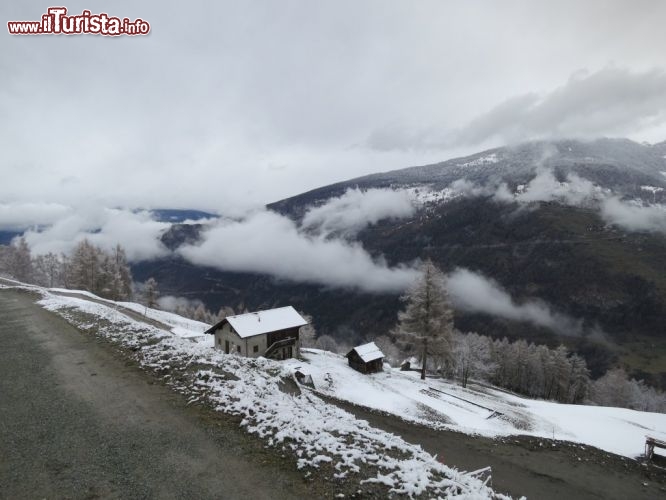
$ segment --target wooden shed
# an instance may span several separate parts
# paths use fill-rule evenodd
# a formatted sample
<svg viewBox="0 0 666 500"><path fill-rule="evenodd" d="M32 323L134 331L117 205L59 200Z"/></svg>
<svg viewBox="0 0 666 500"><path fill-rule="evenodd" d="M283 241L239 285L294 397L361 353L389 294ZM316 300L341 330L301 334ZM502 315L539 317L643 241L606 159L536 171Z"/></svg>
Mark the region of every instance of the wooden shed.
<svg viewBox="0 0 666 500"><path fill-rule="evenodd" d="M383 360L384 356L380 349L376 346L374 342L372 342L353 348L347 355L349 366L358 371L365 374L381 372L383 369Z"/></svg>

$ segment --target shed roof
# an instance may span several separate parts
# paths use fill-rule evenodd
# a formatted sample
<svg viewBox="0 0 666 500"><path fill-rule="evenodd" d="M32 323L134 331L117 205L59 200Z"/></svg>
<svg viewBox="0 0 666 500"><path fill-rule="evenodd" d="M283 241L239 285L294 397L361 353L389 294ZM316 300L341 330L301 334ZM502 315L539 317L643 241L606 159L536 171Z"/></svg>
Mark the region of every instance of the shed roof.
<svg viewBox="0 0 666 500"><path fill-rule="evenodd" d="M370 342L356 347L351 350L354 351L358 354L365 363L379 359L384 357L384 355L380 349L376 346L374 342Z"/></svg>
<svg viewBox="0 0 666 500"><path fill-rule="evenodd" d="M225 322L229 323L241 338L245 338L267 333L306 325L307 321L301 317L295 309L291 306L236 315L232 316L228 316L223 320L209 329L206 333L212 333Z"/></svg>

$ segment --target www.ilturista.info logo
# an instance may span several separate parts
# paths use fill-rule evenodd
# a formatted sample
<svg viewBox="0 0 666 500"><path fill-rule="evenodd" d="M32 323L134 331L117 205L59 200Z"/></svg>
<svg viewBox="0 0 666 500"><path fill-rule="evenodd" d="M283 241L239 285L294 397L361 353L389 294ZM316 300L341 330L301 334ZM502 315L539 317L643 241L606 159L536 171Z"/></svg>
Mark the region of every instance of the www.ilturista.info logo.
<svg viewBox="0 0 666 500"><path fill-rule="evenodd" d="M147 35L150 31L150 23L138 18L131 22L129 18L121 18L110 16L105 13L93 14L89 10L85 10L79 15L67 15L67 7L51 7L41 17L41 21L7 21L8 32L13 35L27 35L60 34L72 35L77 34L95 34L109 36L132 35Z"/></svg>

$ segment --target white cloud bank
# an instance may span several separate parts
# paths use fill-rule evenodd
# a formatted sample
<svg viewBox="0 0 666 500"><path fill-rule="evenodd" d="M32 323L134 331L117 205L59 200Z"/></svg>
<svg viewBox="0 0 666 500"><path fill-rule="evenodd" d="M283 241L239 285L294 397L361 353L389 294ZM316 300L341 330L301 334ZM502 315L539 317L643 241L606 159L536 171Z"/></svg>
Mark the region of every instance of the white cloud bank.
<svg viewBox="0 0 666 500"><path fill-rule="evenodd" d="M409 286L417 272L408 266L389 267L382 258L373 258L359 245L331 235L336 232L350 237L363 228L386 218L398 218L412 215L415 209L409 192L378 189L365 191L350 189L344 194L308 211L300 228L289 218L265 210L254 212L235 221L221 220L202 233L202 244L182 247L178 253L191 262L229 271L263 273L283 279L337 287L354 288L371 292L400 292ZM120 209L76 208L51 204L22 204L18 205L0 205L0 227L23 228L27 225L47 226L30 228L24 235L34 254L68 253L83 239L108 250L118 244L124 247L130 262L162 257L170 253L162 244L159 237L171 224L154 221L149 211L135 212Z"/></svg>
<svg viewBox="0 0 666 500"><path fill-rule="evenodd" d="M348 234L354 234L368 225L372 225L383 219L408 217L414 213L415 207L409 194L406 190L372 189L363 192L359 189L348 189L343 195L330 199L321 206L312 208L306 212L302 222L302 227L306 229L313 229L320 233L342 232Z"/></svg>
<svg viewBox="0 0 666 500"><path fill-rule="evenodd" d="M32 230L25 232L25 238L34 254L57 253L69 253L82 239L87 239L93 244L109 250L119 244L125 248L129 261L145 260L166 255L169 251L160 243L159 236L170 224L154 221L149 212L134 212L117 209L94 209L80 209L55 222L54 224L42 231Z"/></svg>
<svg viewBox="0 0 666 500"><path fill-rule="evenodd" d="M580 205L587 201L594 199L602 195L603 190L590 181L579 176L574 173L567 174L566 181L562 182L558 181L550 170L539 170L537 174L527 185L523 191L515 195L516 201L528 203L538 201L562 201L570 205Z"/></svg>
<svg viewBox="0 0 666 500"><path fill-rule="evenodd" d="M563 335L576 335L582 332L582 323L560 313L555 312L546 304L540 301L531 300L518 304L511 297L498 283L479 274L463 268L458 268L448 276L447 285L454 307L467 311L484 313L516 321L530 322L535 325L545 327Z"/></svg>
<svg viewBox="0 0 666 500"><path fill-rule="evenodd" d="M71 207L55 203L39 203L20 202L16 203L0 203L0 230L23 230L27 227L36 226L50 225L66 216L72 212Z"/></svg>
<svg viewBox="0 0 666 500"><path fill-rule="evenodd" d="M666 206L659 204L653 204L647 205L638 200L622 200L618 197L611 194L610 190L604 189L573 173L568 174L565 182L559 182L550 171L545 170L538 173L523 190L514 194L510 193L506 185L501 185L495 194L495 198L502 201L514 201L525 203L540 201L558 201L573 206L591 205L598 209L602 218L608 223L617 225L627 230L638 231L666 232Z"/></svg>
<svg viewBox="0 0 666 500"><path fill-rule="evenodd" d="M181 308L184 309L190 308L195 309L204 303L199 299L191 299L183 297L169 295L161 296L156 301L163 310L171 311L175 311Z"/></svg>
<svg viewBox="0 0 666 500"><path fill-rule="evenodd" d="M450 197L461 196L473 197L480 196L491 196L499 202L515 202L520 203L547 202L554 201L573 206L584 206L596 208L607 223L617 225L629 231L646 231L666 233L666 205L657 203L647 204L640 200L623 200L616 196L608 189L603 188L573 173L569 173L563 182L558 181L551 170L538 169L534 178L527 185L519 186L514 194L504 182L497 187L477 185L465 179L460 179L451 184L449 188L453 193ZM648 190L656 195L663 189L651 186L642 186L641 190Z"/></svg>
<svg viewBox="0 0 666 500"><path fill-rule="evenodd" d="M629 230L639 231L666 232L666 208L664 205L654 204L645 206L636 202L631 202L623 201L616 197L609 197L602 202L601 207L601 216L608 222L612 223Z"/></svg>
<svg viewBox="0 0 666 500"><path fill-rule="evenodd" d="M290 219L269 211L260 211L240 221L221 221L204 233L202 244L182 247L177 252L191 262L230 271L263 273L287 280L320 284L329 286L358 289L370 292L399 292L407 288L417 276L417 271L409 267L401 266L391 268L381 259L373 259L360 245L336 239L327 239L322 236L314 237L303 234Z"/></svg>

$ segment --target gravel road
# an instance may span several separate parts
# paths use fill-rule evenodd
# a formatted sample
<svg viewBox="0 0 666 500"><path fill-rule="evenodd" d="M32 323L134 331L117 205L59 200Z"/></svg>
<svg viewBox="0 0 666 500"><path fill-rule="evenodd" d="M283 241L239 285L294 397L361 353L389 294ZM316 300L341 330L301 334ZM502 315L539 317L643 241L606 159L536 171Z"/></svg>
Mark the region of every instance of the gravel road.
<svg viewBox="0 0 666 500"><path fill-rule="evenodd" d="M305 481L289 460L280 459L275 452L266 450L258 440L240 431L237 421L200 408L187 407L182 396L161 385L99 340L84 335L61 319L34 304L34 296L25 293L0 290L0 498L6 499L182 498L309 498L316 486Z"/></svg>

